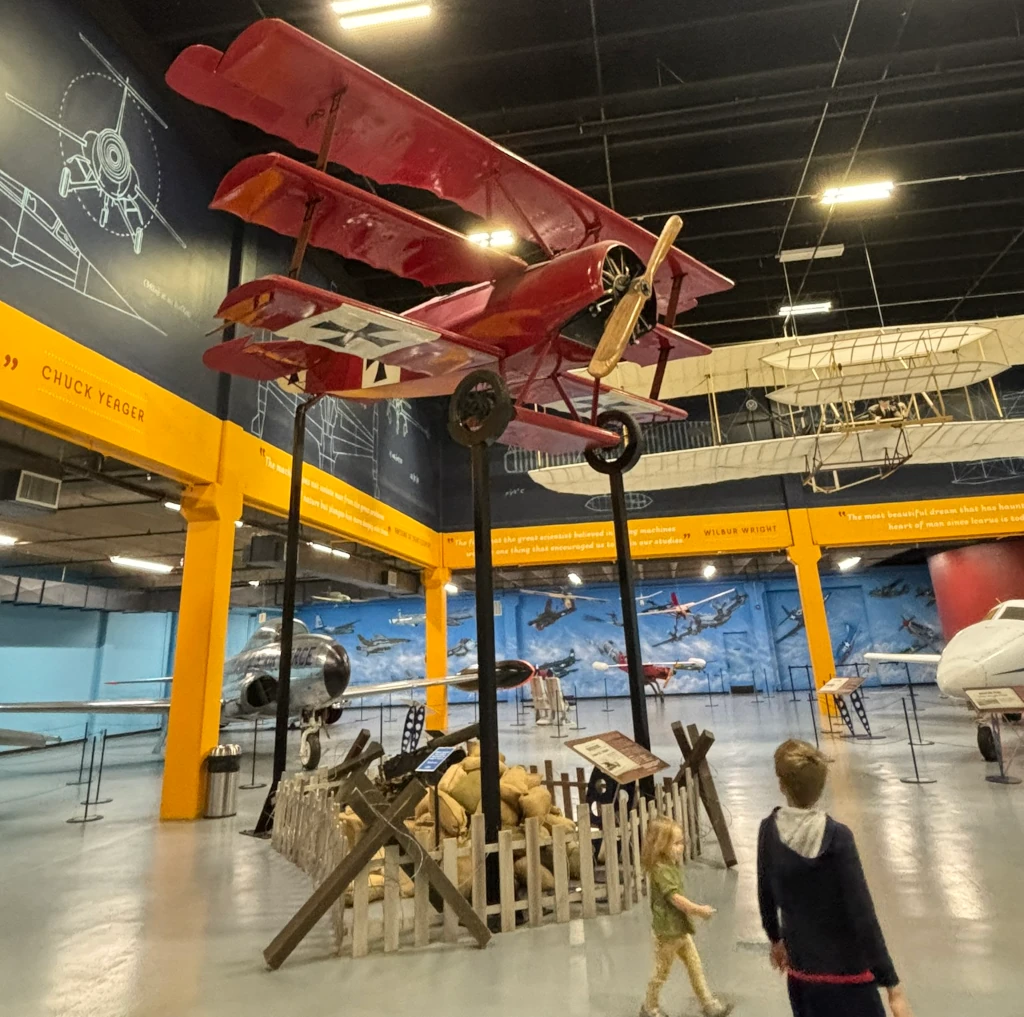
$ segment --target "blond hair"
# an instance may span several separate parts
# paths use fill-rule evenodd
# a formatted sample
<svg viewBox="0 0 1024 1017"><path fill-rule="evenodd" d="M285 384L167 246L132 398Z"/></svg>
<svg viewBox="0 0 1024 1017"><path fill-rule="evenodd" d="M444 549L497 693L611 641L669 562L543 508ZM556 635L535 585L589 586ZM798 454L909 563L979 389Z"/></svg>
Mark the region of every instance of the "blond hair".
<svg viewBox="0 0 1024 1017"><path fill-rule="evenodd" d="M650 821L647 827L640 859L642 869L649 874L656 865L667 862L671 863L675 862L672 852L672 842L677 832L682 835L682 828L676 823L668 818L659 816Z"/></svg>
<svg viewBox="0 0 1024 1017"><path fill-rule="evenodd" d="M782 790L793 805L802 808L809 808L817 802L823 791L827 776L827 759L822 753L808 743L800 740L790 739L780 745L774 755L775 770Z"/></svg>

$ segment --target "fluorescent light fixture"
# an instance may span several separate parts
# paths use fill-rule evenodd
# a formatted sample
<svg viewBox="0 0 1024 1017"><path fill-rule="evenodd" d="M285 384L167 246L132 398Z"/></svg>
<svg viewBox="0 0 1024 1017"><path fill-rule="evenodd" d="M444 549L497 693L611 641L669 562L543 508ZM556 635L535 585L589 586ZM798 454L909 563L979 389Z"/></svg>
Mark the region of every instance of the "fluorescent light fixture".
<svg viewBox="0 0 1024 1017"><path fill-rule="evenodd" d="M583 581L581 577L575 572L570 572L567 577L571 585L577 586L582 585Z"/></svg>
<svg viewBox="0 0 1024 1017"><path fill-rule="evenodd" d="M454 595L459 593L459 588L455 583L449 582L443 585L445 590L448 594Z"/></svg>
<svg viewBox="0 0 1024 1017"><path fill-rule="evenodd" d="M837 567L842 571L846 571L852 569L862 561L861 556L851 556L841 560L837 563Z"/></svg>
<svg viewBox="0 0 1024 1017"><path fill-rule="evenodd" d="M821 204L831 206L837 204L873 200L884 200L890 198L894 189L894 183L890 181L885 181L856 185L831 188L827 189L822 196Z"/></svg>
<svg viewBox="0 0 1024 1017"><path fill-rule="evenodd" d="M816 247L809 247L784 250L777 256L780 263L789 263L823 259L838 258L844 254L845 248L844 244L834 244L832 245L823 245Z"/></svg>
<svg viewBox="0 0 1024 1017"><path fill-rule="evenodd" d="M472 243L482 247L510 247L515 245L516 238L513 232L507 229L499 229L492 231L475 232L467 235L467 239Z"/></svg>
<svg viewBox="0 0 1024 1017"><path fill-rule="evenodd" d="M335 0L330 5L332 11L340 16L346 16L360 13L408 5L409 0Z"/></svg>
<svg viewBox="0 0 1024 1017"><path fill-rule="evenodd" d="M110 562L121 567L139 571L149 572L163 574L167 574L173 571L173 566L165 564L143 560L118 555L114 555L109 558Z"/></svg>
<svg viewBox="0 0 1024 1017"><path fill-rule="evenodd" d="M702 574L705 579L710 579L717 574L717 568L712 564L706 564L702 570Z"/></svg>
<svg viewBox="0 0 1024 1017"><path fill-rule="evenodd" d="M339 558L346 559L352 557L349 553L340 549L336 549L328 545L316 542L308 542L308 546L312 549L318 552L331 555Z"/></svg>
<svg viewBox="0 0 1024 1017"><path fill-rule="evenodd" d="M13 546L19 543L18 538L8 535L0 534L0 546Z"/></svg>
<svg viewBox="0 0 1024 1017"><path fill-rule="evenodd" d="M391 24L408 20L423 19L431 16L432 10L430 4L419 4L391 7L387 9L380 9L350 16L341 16L340 23L343 30L351 30L385 24Z"/></svg>
<svg viewBox="0 0 1024 1017"><path fill-rule="evenodd" d="M171 501L166 501L163 503L165 508L171 511L176 512L181 512L181 507L180 503L175 502Z"/></svg>
<svg viewBox="0 0 1024 1017"><path fill-rule="evenodd" d="M257 589L260 585L260 580L251 580L247 583L252 587Z"/></svg>
<svg viewBox="0 0 1024 1017"><path fill-rule="evenodd" d="M828 314L832 312L833 306L832 301L824 301L822 302L811 302L793 305L783 305L779 308L778 316L783 317Z"/></svg>

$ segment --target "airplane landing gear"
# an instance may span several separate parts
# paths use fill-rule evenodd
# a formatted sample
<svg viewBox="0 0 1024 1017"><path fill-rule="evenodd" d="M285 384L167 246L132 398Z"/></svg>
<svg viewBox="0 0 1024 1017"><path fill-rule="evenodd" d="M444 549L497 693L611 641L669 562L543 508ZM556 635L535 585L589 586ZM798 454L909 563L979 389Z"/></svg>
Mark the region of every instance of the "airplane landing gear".
<svg viewBox="0 0 1024 1017"><path fill-rule="evenodd" d="M998 761L998 753L992 728L987 724L980 724L977 729L977 742L979 750L984 760L990 763Z"/></svg>
<svg viewBox="0 0 1024 1017"><path fill-rule="evenodd" d="M321 740L320 733L327 721L326 711L318 711L310 718L303 718L303 726L300 738L299 755L300 762L304 770L316 770L321 758Z"/></svg>

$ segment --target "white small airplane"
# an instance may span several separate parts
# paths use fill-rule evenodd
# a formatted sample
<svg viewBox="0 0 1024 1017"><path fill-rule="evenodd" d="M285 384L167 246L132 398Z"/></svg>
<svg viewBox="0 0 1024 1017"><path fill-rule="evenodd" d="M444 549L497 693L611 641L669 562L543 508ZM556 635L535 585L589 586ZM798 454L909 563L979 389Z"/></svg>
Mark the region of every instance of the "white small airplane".
<svg viewBox="0 0 1024 1017"><path fill-rule="evenodd" d="M1009 600L997 605L982 620L962 629L953 636L939 654L917 653L864 653L865 660L877 663L903 663L936 666L936 679L941 694L966 703L965 689L1024 685L1024 600ZM978 745L982 755L989 763L997 760L995 742L990 725L978 721ZM1020 720L1019 715L1007 715L1007 720Z"/></svg>
<svg viewBox="0 0 1024 1017"><path fill-rule="evenodd" d="M400 626L415 626L426 623L426 613L404 615L400 608L397 617L390 619L390 624Z"/></svg>
<svg viewBox="0 0 1024 1017"><path fill-rule="evenodd" d="M691 609L735 592L735 588L731 588L694 602L681 603L674 591L671 595L671 605L664 608L644 611L645 616L651 616L665 614L685 617L690 613Z"/></svg>

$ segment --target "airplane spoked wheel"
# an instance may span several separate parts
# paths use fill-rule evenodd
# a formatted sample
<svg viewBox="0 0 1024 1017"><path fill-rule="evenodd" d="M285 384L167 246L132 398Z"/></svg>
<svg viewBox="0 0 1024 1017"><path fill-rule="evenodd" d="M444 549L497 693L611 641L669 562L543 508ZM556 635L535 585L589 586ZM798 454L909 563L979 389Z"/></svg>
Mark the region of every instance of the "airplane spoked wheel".
<svg viewBox="0 0 1024 1017"><path fill-rule="evenodd" d="M321 748L319 732L318 731L304 732L300 740L299 756L302 767L306 770L314 770L318 767L321 756Z"/></svg>
<svg viewBox="0 0 1024 1017"><path fill-rule="evenodd" d="M979 725L977 729L977 741L979 750L984 760L989 763L998 762L998 757L994 735L991 726L987 725Z"/></svg>
<svg viewBox="0 0 1024 1017"><path fill-rule="evenodd" d="M492 371L476 370L465 377L452 395L449 406L448 424L449 432L454 440L464 446L491 444L502 434L515 415L514 405L502 378Z"/></svg>
<svg viewBox="0 0 1024 1017"><path fill-rule="evenodd" d="M641 457L643 450L642 433L638 424L631 416L621 411L612 409L599 414L595 422L597 427L616 433L620 436L620 444L612 448L592 448L585 451L584 455L587 462L595 471L607 475L614 473L625 473L634 467Z"/></svg>

